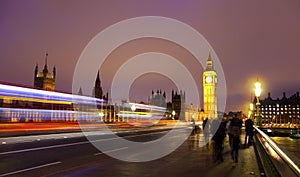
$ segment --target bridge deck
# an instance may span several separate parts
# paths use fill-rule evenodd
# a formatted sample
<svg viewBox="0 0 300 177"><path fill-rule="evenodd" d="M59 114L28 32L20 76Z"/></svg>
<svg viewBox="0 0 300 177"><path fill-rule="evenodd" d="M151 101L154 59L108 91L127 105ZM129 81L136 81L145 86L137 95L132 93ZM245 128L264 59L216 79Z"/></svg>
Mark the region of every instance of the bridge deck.
<svg viewBox="0 0 300 177"><path fill-rule="evenodd" d="M212 148L211 144L207 146L201 147L200 146L203 137L200 133L189 137L180 147L170 154L157 160L140 163L132 163L120 161L109 157L105 155L96 156L92 156L89 154L94 154L95 149L88 143L80 146L80 148L68 148L68 153L62 149L63 150L53 149L47 149L42 151L43 157L48 160L53 158L58 159L63 163L47 168L46 170L53 171L60 171L57 169L70 169L67 171L61 173L71 176L104 176L108 177L121 176L153 176L172 177L185 176L224 177L257 177L261 176L261 169L256 156L253 146L246 148L241 148L239 153L239 162L235 164L231 158L228 140L228 135L225 141L225 147L223 152L224 162L214 162L212 158ZM96 160L95 164L89 162L88 166L82 165L70 168L68 165L74 162L73 158L77 157L79 150L84 162L85 158L87 158L91 161ZM43 174L45 173L45 169L38 169L35 171L28 171L28 174L24 173L20 174L20 176L34 176L39 173ZM15 162L16 158L20 161L16 156L11 156L11 159L5 160ZM25 157L23 157L21 153L19 154L22 158L29 157L28 153ZM55 176L62 176L62 174L52 175ZM241 137L243 143L243 133ZM38 153L34 151L33 154ZM44 154L50 154L48 156Z"/></svg>

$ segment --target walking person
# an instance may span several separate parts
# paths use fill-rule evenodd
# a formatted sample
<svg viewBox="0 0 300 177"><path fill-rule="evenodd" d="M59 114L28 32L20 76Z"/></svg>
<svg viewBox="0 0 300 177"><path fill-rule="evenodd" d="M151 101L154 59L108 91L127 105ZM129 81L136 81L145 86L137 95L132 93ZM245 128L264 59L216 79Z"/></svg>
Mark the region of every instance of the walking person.
<svg viewBox="0 0 300 177"><path fill-rule="evenodd" d="M226 136L226 122L224 121L222 121L219 126L217 130L212 139L214 141L213 152L213 158L214 162L220 161L223 162L223 148L224 150L223 143ZM216 125L218 120L214 120L214 126Z"/></svg>
<svg viewBox="0 0 300 177"><path fill-rule="evenodd" d="M229 143L231 149L232 147L231 148L232 143L232 136L230 124L231 124L231 118L227 121L226 125L226 129L229 139Z"/></svg>
<svg viewBox="0 0 300 177"><path fill-rule="evenodd" d="M199 133L199 129L197 128L200 128L196 125L195 120L193 117L191 121L192 127L192 135Z"/></svg>
<svg viewBox="0 0 300 177"><path fill-rule="evenodd" d="M232 161L233 159L236 164L238 162L238 158L240 145L240 139L242 123L242 120L238 118L235 115L231 121L230 125L230 129L232 136L231 149L231 153Z"/></svg>
<svg viewBox="0 0 300 177"><path fill-rule="evenodd" d="M248 146L248 147L252 144L254 132L253 129L253 122L249 117L245 122L245 136L244 147Z"/></svg>
<svg viewBox="0 0 300 177"><path fill-rule="evenodd" d="M208 120L208 118L205 118L202 125L203 132L204 136L204 140L206 144L206 145L208 149L209 144L208 143L209 141L210 127Z"/></svg>

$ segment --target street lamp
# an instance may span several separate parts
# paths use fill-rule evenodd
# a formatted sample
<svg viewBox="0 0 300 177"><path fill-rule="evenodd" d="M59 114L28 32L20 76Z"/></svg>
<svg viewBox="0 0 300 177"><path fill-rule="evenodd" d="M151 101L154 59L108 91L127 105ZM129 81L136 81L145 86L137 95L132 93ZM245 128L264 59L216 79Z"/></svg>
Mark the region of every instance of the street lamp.
<svg viewBox="0 0 300 177"><path fill-rule="evenodd" d="M256 103L256 115L255 113L256 117L255 115L256 121L256 125L258 126L262 126L261 116L260 111L260 103L259 98L261 94L261 84L258 80L254 85L255 85L255 89Z"/></svg>
<svg viewBox="0 0 300 177"><path fill-rule="evenodd" d="M174 109L172 112L172 117L173 115L172 119L174 120L175 115L176 113Z"/></svg>

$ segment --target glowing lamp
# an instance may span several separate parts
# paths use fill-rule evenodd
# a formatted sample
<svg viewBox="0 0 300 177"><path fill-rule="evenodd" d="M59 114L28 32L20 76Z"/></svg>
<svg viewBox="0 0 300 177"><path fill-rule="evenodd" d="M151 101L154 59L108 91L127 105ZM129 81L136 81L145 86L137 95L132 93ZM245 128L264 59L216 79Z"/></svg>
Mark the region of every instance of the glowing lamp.
<svg viewBox="0 0 300 177"><path fill-rule="evenodd" d="M136 107L134 103L131 107L131 109L134 113L136 111Z"/></svg>
<svg viewBox="0 0 300 177"><path fill-rule="evenodd" d="M255 84L255 96L258 97L260 96L262 90L261 89L261 83L257 81Z"/></svg>
<svg viewBox="0 0 300 177"><path fill-rule="evenodd" d="M250 110L253 111L254 107L253 103L250 103Z"/></svg>
<svg viewBox="0 0 300 177"><path fill-rule="evenodd" d="M172 112L173 117L174 115L175 117L175 113L176 114L174 110Z"/></svg>

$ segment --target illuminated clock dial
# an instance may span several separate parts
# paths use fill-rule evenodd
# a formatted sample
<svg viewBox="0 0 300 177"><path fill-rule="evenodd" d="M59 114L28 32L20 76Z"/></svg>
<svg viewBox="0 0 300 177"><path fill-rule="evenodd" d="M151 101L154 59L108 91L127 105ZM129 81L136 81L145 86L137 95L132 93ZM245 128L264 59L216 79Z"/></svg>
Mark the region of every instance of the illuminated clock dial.
<svg viewBox="0 0 300 177"><path fill-rule="evenodd" d="M208 78L207 76L205 80L207 83L211 83L212 81L212 77L208 76Z"/></svg>

